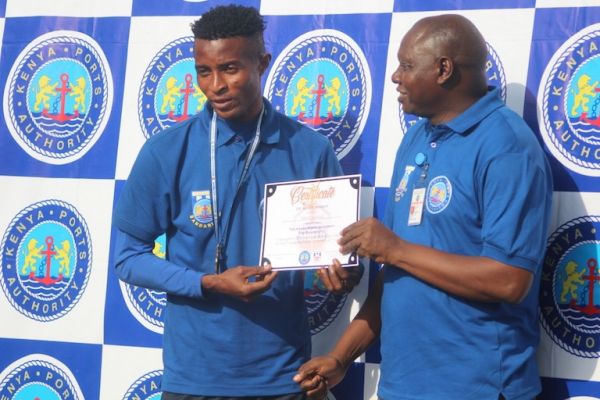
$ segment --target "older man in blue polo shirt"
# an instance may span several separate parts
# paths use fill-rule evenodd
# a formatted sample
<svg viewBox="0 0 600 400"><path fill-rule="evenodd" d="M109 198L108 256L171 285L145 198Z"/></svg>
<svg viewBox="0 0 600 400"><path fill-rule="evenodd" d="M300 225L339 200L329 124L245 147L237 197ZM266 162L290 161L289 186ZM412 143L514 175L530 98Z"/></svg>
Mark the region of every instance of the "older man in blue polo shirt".
<svg viewBox="0 0 600 400"><path fill-rule="evenodd" d="M350 363L379 336L381 341L381 374L377 395L384 400L413 399L466 400L533 399L541 389L534 355L539 337L537 314L540 267L544 252L551 203L552 183L549 167L539 143L522 118L507 108L501 100L497 89L487 87L485 69L487 50L483 37L470 21L459 15L442 15L419 20L403 38L398 53L399 68L392 75L404 112L423 117L405 136L398 151L383 225L373 218L360 221L346 228L339 242L343 252L355 251L383 264L375 287L359 313L332 351L305 364L295 378L312 395L323 393L323 382L331 386L339 382Z"/></svg>

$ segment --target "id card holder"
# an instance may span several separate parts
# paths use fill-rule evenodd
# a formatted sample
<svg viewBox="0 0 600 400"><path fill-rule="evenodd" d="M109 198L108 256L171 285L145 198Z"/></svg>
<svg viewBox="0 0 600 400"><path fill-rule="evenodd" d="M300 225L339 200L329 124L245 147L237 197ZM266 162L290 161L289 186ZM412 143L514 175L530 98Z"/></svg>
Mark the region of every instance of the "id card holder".
<svg viewBox="0 0 600 400"><path fill-rule="evenodd" d="M426 193L426 183L427 175L429 164L424 164L423 166L417 182L415 184L412 193L409 212L408 217L408 226L413 226L420 225L422 221L423 216L424 204Z"/></svg>

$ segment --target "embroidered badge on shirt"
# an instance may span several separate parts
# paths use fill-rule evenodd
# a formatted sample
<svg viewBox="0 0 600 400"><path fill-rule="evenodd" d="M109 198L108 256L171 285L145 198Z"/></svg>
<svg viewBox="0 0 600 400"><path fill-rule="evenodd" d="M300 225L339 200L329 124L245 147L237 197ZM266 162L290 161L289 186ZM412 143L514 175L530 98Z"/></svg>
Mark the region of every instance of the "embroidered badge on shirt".
<svg viewBox="0 0 600 400"><path fill-rule="evenodd" d="M430 181L427 191L426 203L426 207L429 213L436 214L441 212L449 205L452 195L452 185L448 178L444 176L437 176Z"/></svg>
<svg viewBox="0 0 600 400"><path fill-rule="evenodd" d="M192 213L190 216L190 220L193 224L199 228L211 228L214 226L213 221L212 206L210 192L211 191L205 190L203 191L192 191Z"/></svg>
<svg viewBox="0 0 600 400"><path fill-rule="evenodd" d="M402 197L403 197L407 190L408 181L411 173L415 170L415 167L411 165L407 165L405 168L404 174L398 185L398 186L395 190L395 200L396 202L400 201Z"/></svg>

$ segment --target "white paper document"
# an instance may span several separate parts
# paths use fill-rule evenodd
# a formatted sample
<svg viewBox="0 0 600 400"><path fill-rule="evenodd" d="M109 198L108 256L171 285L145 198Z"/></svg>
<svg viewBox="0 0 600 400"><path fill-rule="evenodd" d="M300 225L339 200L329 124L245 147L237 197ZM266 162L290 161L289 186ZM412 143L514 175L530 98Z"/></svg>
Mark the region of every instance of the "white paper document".
<svg viewBox="0 0 600 400"><path fill-rule="evenodd" d="M338 240L342 229L358 220L359 215L361 175L342 176L300 181L273 183L265 185L265 194L261 251L260 258L262 264L270 263L274 270L311 269L330 265L335 257L344 266L358 266L358 256L354 253L343 255L339 252Z"/></svg>

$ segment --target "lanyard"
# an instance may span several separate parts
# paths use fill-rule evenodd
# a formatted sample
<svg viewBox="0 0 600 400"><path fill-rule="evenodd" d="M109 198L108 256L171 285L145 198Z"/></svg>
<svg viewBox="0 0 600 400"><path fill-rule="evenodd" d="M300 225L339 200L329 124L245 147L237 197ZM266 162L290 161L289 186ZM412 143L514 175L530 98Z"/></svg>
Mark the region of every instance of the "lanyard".
<svg viewBox="0 0 600 400"><path fill-rule="evenodd" d="M240 188L245 180L252 158L257 148L260 137L260 129L264 111L264 106L260 113L257 124L255 135L249 151L246 157L243 169L238 182L236 190L233 197L232 208L229 213L226 214L227 220L223 221L223 233L219 228L219 218L220 214L218 210L217 187L216 164L217 119L217 114L213 111L210 134L210 157L211 179L211 188L212 210L215 233L217 243L215 257L215 273L220 273L220 263L222 260L222 252L227 239L229 228L229 220L237 196Z"/></svg>

